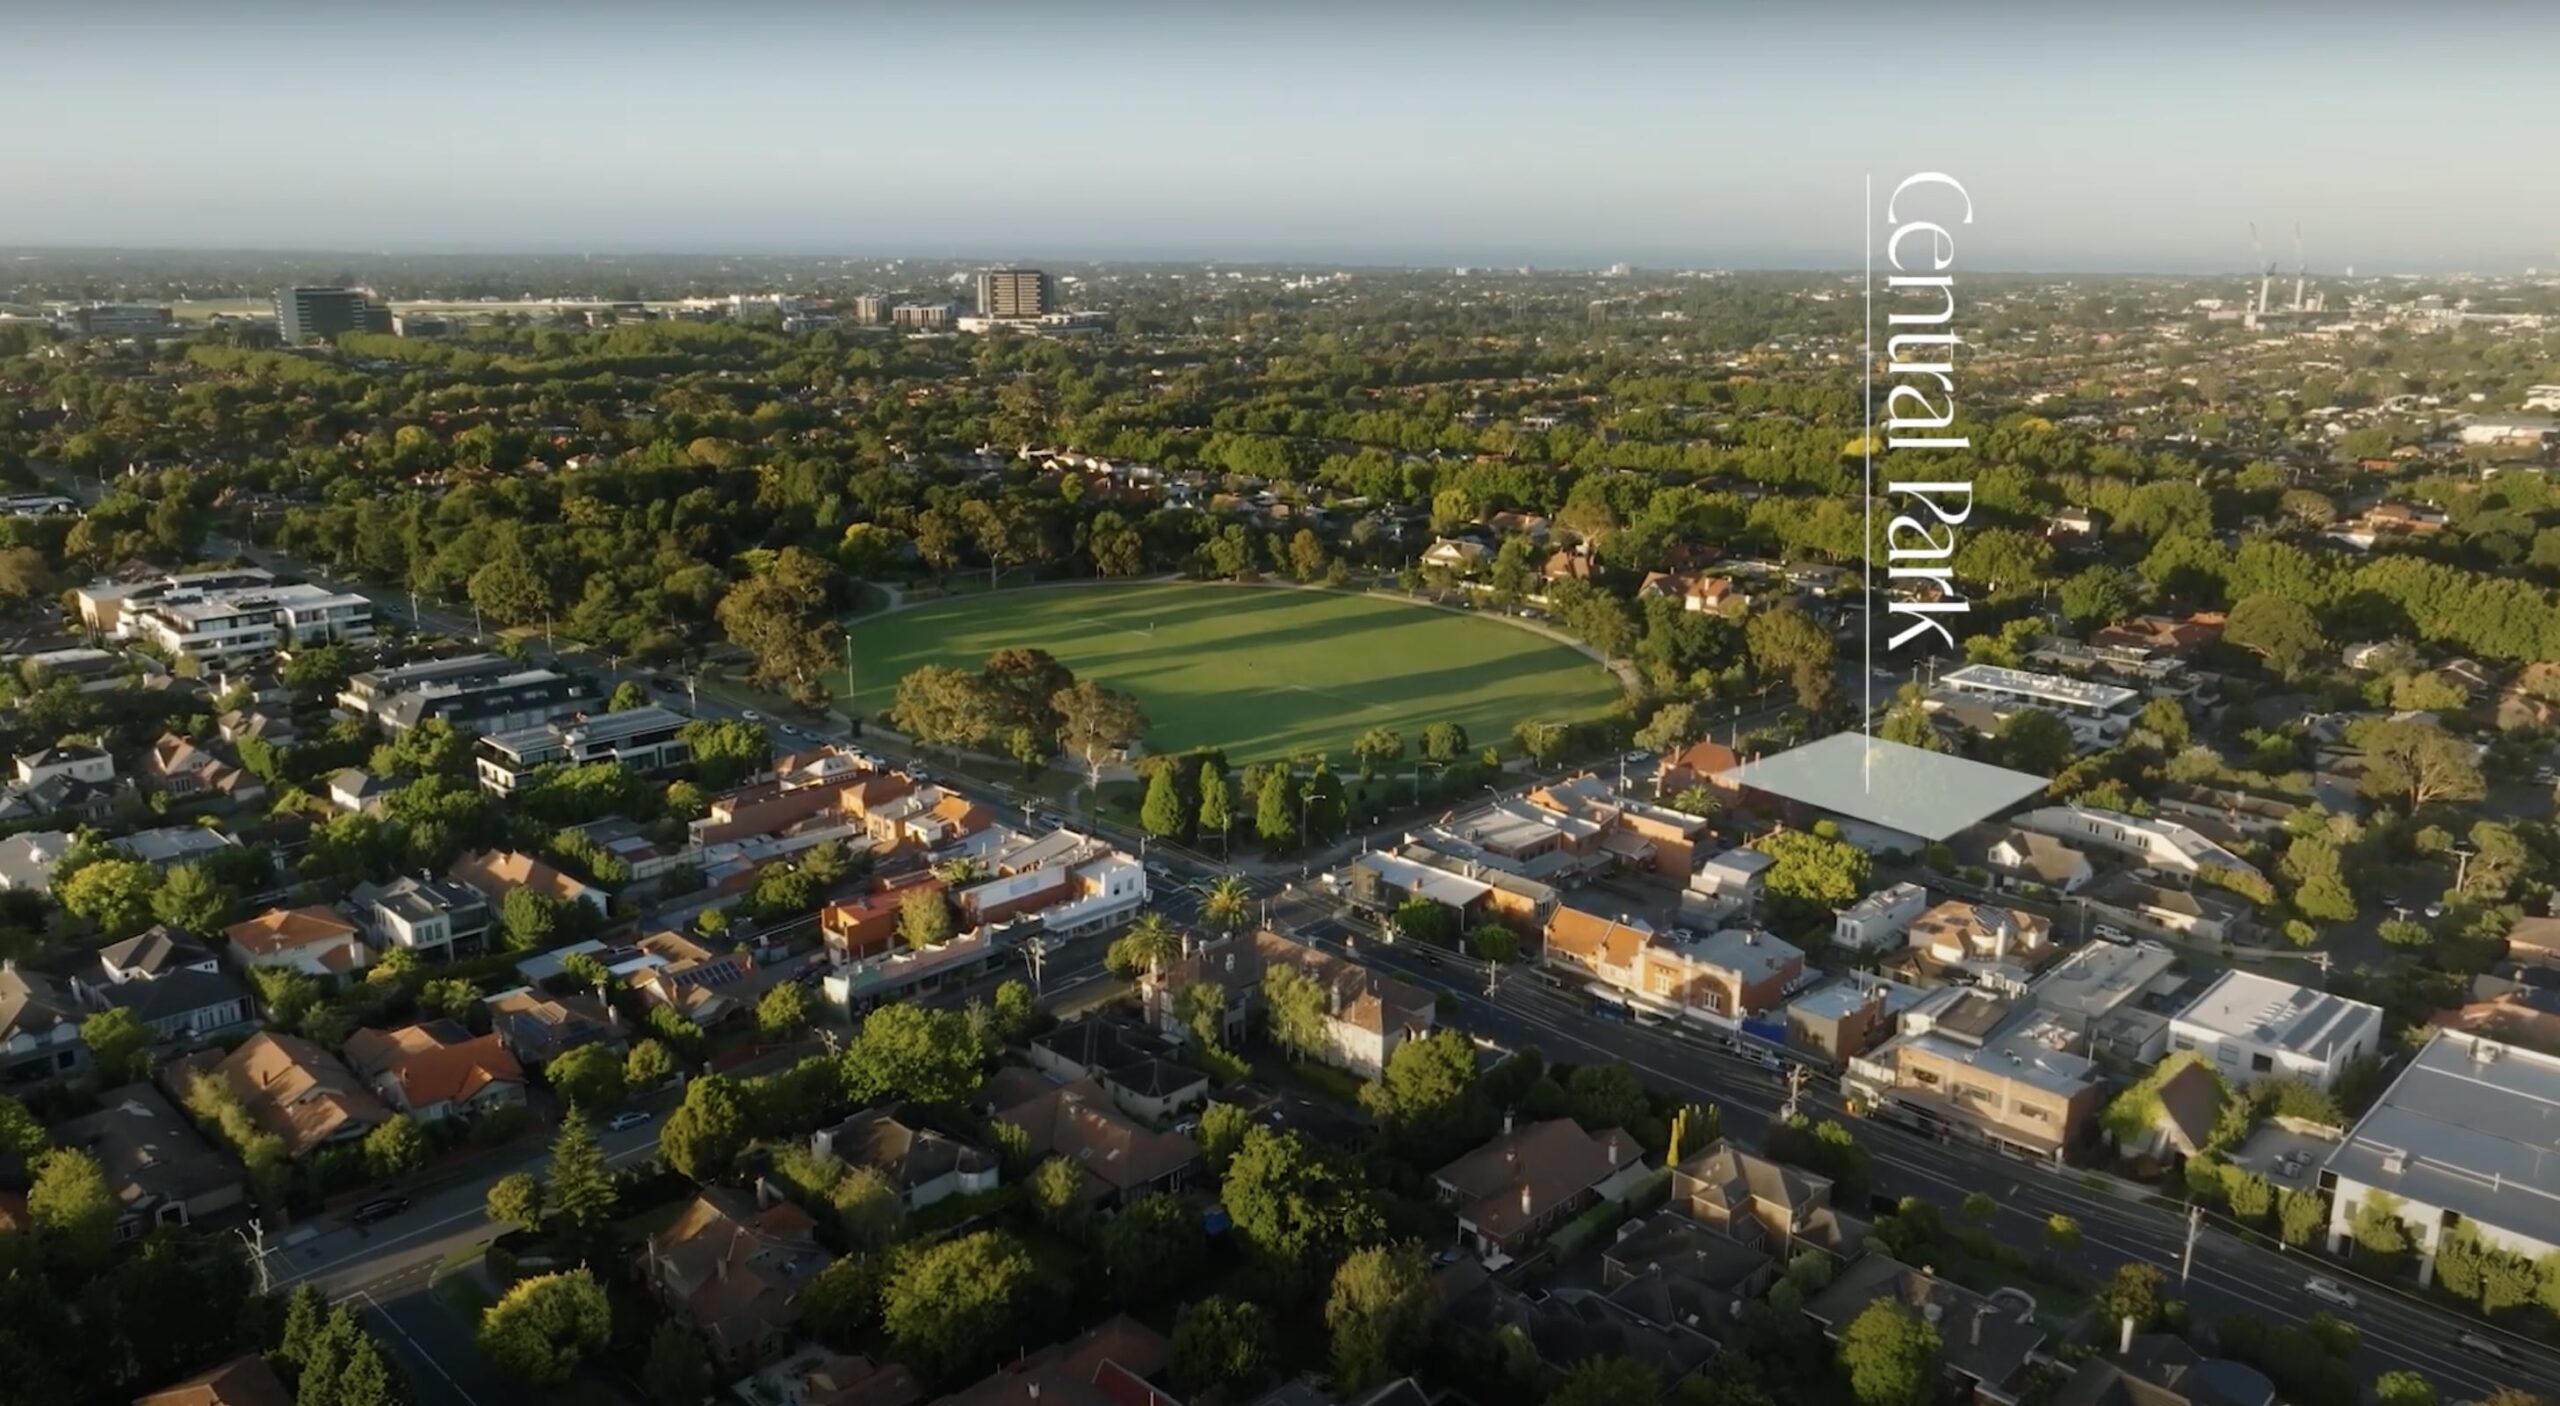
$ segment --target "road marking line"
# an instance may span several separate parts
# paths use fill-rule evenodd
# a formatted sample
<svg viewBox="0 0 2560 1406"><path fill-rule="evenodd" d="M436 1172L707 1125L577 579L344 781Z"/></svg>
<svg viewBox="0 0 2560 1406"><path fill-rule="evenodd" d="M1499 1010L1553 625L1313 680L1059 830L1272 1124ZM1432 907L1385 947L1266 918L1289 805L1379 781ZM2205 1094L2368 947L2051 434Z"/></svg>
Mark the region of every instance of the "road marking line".
<svg viewBox="0 0 2560 1406"><path fill-rule="evenodd" d="M354 1297L361 1297L374 1310L410 1345L416 1356L430 1366L471 1406L481 1406L478 1401L414 1336L367 1291L359 1291Z"/></svg>

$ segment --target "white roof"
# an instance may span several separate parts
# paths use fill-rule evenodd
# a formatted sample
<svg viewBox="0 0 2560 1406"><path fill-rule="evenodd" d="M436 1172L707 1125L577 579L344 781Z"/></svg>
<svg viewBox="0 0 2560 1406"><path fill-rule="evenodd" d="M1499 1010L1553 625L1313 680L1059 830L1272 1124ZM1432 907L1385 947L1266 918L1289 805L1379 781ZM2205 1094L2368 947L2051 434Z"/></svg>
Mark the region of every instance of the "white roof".
<svg viewBox="0 0 2560 1406"><path fill-rule="evenodd" d="M1939 841L2037 794L2048 784L2047 778L1846 731L1742 766L1728 775L1733 783L1924 840Z"/></svg>
<svg viewBox="0 0 2560 1406"><path fill-rule="evenodd" d="M2369 1028L2378 1029L2383 1015L2379 1007L2235 968L2225 973L2174 1019L2178 1025L2326 1060L2358 1040Z"/></svg>

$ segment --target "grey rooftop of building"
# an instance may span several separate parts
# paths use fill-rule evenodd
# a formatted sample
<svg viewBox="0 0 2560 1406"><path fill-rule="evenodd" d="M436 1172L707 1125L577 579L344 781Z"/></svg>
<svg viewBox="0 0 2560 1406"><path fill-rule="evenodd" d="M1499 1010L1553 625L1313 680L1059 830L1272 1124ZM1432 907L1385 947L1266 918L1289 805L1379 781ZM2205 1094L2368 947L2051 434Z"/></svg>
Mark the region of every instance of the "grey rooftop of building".
<svg viewBox="0 0 2560 1406"><path fill-rule="evenodd" d="M1741 786L1930 841L1939 841L2037 795L2048 783L2047 778L1854 733L1841 733L1744 765L1729 775Z"/></svg>
<svg viewBox="0 0 2560 1406"><path fill-rule="evenodd" d="M2560 1058L2449 1030L2436 1035L2326 1160L2331 1175L2548 1244L2560 1244Z"/></svg>

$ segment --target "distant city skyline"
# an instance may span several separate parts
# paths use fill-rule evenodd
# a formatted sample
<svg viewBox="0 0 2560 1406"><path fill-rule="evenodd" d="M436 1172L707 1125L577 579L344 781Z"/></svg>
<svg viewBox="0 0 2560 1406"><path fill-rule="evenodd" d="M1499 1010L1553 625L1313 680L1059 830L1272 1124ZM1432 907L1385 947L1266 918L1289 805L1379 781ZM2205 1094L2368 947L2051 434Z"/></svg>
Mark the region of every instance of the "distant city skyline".
<svg viewBox="0 0 2560 1406"><path fill-rule="evenodd" d="M2459 63L2445 45L2523 55L2560 40L2560 14L2462 3L2331 13L2307 30L2300 15L2178 3L2108 9L1960 3L1927 11L1854 3L1761 12L1623 2L1571 7L1301 4L816 6L749 0L691 12L661 5L504 7L481 0L365 11L282 0L219 7L98 0L13 13L13 73L25 110L48 114L42 138L0 146L0 245L375 252L688 253L1582 267L1854 267L1860 258L1862 184L1935 168L1961 176L1978 203L1957 255L1972 270L2209 272L2249 267L2248 223L2287 271L2299 221L2314 274L2560 268L2560 190L2529 175L2560 129L2530 63Z"/></svg>

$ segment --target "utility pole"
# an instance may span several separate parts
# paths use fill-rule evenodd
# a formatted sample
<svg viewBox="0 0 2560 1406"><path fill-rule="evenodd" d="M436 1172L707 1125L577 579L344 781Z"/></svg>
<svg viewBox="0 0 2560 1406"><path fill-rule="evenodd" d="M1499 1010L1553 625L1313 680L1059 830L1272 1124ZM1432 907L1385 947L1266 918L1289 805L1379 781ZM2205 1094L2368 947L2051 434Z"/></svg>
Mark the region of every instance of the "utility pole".
<svg viewBox="0 0 2560 1406"><path fill-rule="evenodd" d="M1799 1116L1802 1091L1806 1075L1805 1066L1801 1064L1789 1064L1786 1075L1787 1097L1780 1111L1781 1122L1791 1122Z"/></svg>
<svg viewBox="0 0 2560 1406"><path fill-rule="evenodd" d="M2180 1281L2182 1286L2188 1282L2191 1272L2195 1246L2202 1225L2203 1209L2200 1204L2191 1206L2182 1256Z"/></svg>
<svg viewBox="0 0 2560 1406"><path fill-rule="evenodd" d="M1485 961L1487 980L1484 996L1490 1002L1498 999L1500 988L1500 963L1490 959Z"/></svg>
<svg viewBox="0 0 2560 1406"><path fill-rule="evenodd" d="M1035 935L1021 944L1026 966L1030 971L1036 996L1044 991L1043 973L1046 951L1046 944L1041 936Z"/></svg>
<svg viewBox="0 0 2560 1406"><path fill-rule="evenodd" d="M258 1292L262 1297L272 1293L271 1277L266 1262L267 1252L264 1242L262 1220L252 1218L245 1228L235 1228L234 1232L248 1249L256 1278Z"/></svg>

